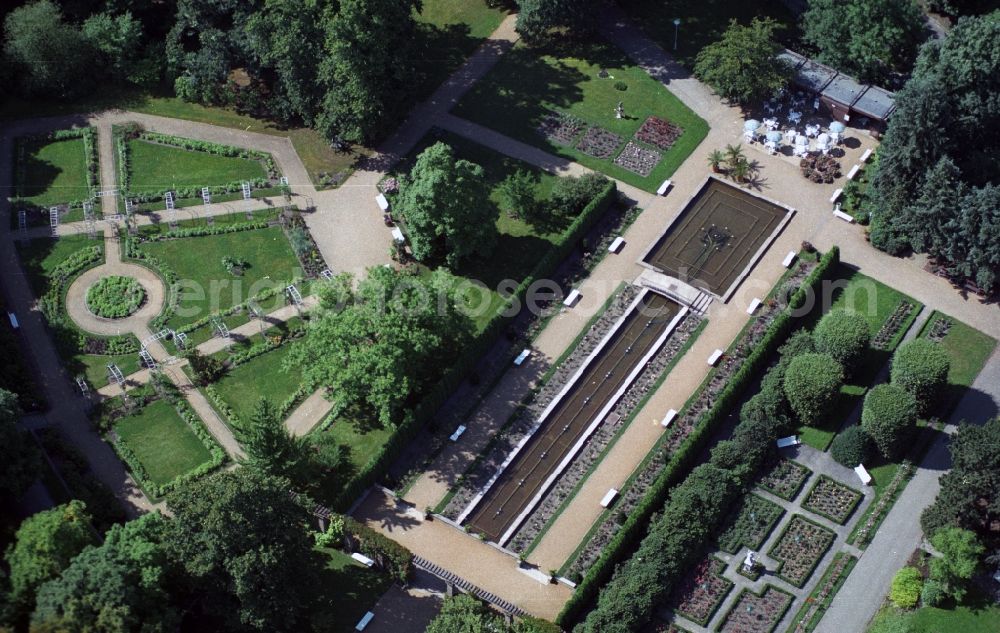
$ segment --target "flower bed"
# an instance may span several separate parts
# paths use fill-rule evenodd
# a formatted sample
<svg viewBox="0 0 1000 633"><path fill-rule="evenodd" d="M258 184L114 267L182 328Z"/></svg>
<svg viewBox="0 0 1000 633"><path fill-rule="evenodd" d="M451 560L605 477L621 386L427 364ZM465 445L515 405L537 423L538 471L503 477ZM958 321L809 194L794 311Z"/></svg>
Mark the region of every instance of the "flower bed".
<svg viewBox="0 0 1000 633"><path fill-rule="evenodd" d="M676 613L705 627L733 587L733 583L721 575L726 566L724 562L714 557L708 557L699 563L685 578L677 588L671 600Z"/></svg>
<svg viewBox="0 0 1000 633"><path fill-rule="evenodd" d="M771 633L781 620L793 601L792 595L771 585L766 585L761 594L756 594L748 589L744 589L733 606L726 615L723 623L718 630L722 633Z"/></svg>
<svg viewBox="0 0 1000 633"><path fill-rule="evenodd" d="M841 175L840 164L836 159L828 155L819 154L808 156L800 161L800 169L804 177L815 183L821 183L830 184Z"/></svg>
<svg viewBox="0 0 1000 633"><path fill-rule="evenodd" d="M793 621L796 626L788 633L807 633L813 630L822 618L833 597L846 580L857 561L855 557L849 554L838 553L824 574L820 582L802 606Z"/></svg>
<svg viewBox="0 0 1000 633"><path fill-rule="evenodd" d="M768 471L764 473L758 481L758 486L762 489L788 501L793 501L812 472L806 467L789 459L779 458Z"/></svg>
<svg viewBox="0 0 1000 633"><path fill-rule="evenodd" d="M720 549L731 554L736 554L742 546L754 550L759 549L785 511L780 506L757 495L749 494L744 499L739 510L733 513L727 521L718 539Z"/></svg>
<svg viewBox="0 0 1000 633"><path fill-rule="evenodd" d="M664 151L669 150L677 139L683 134L683 129L675 125L664 119L654 116L650 116L636 132L634 138L642 142L656 147Z"/></svg>
<svg viewBox="0 0 1000 633"><path fill-rule="evenodd" d="M327 269L327 265L313 237L300 213L296 211L287 210L282 212L281 220L291 247L304 271L306 278L317 278L323 270Z"/></svg>
<svg viewBox="0 0 1000 633"><path fill-rule="evenodd" d="M942 315L937 315L928 328L927 338L932 341L939 343L946 337L953 324L952 320Z"/></svg>
<svg viewBox="0 0 1000 633"><path fill-rule="evenodd" d="M814 513L827 518L841 525L845 524L847 520L857 506L862 497L861 493L826 476L822 475L810 491L802 507Z"/></svg>
<svg viewBox="0 0 1000 633"><path fill-rule="evenodd" d="M550 113L543 118L537 129L546 139L554 143L571 146L576 138L586 126L582 120L570 114L558 113Z"/></svg>
<svg viewBox="0 0 1000 633"><path fill-rule="evenodd" d="M622 140L621 136L599 127L594 126L589 128L580 138L576 144L576 148L588 155L601 159L608 159L612 157Z"/></svg>
<svg viewBox="0 0 1000 633"><path fill-rule="evenodd" d="M835 539L834 533L800 515L794 515L778 541L770 551L768 556L782 563L777 576L797 587L804 585L821 559Z"/></svg>
<svg viewBox="0 0 1000 633"><path fill-rule="evenodd" d="M139 309L144 302L146 295L145 291L135 278L124 276L108 276L100 279L89 288L86 295L86 306L94 315L105 318L116 319L127 317Z"/></svg>
<svg viewBox="0 0 1000 633"><path fill-rule="evenodd" d="M858 527L854 537L853 543L856 547L863 548L869 544L876 530L891 508L901 487L908 481L913 472L913 464L908 460L904 460L900 465L893 478L870 510L864 523Z"/></svg>
<svg viewBox="0 0 1000 633"><path fill-rule="evenodd" d="M659 152L642 147L630 140L620 154L615 158L614 163L628 170L638 174L644 177L648 176L660 161L662 157Z"/></svg>
<svg viewBox="0 0 1000 633"><path fill-rule="evenodd" d="M883 323L879 330L873 338L871 345L877 349L888 349L890 343L903 325L907 320L915 306L909 301L903 300Z"/></svg>

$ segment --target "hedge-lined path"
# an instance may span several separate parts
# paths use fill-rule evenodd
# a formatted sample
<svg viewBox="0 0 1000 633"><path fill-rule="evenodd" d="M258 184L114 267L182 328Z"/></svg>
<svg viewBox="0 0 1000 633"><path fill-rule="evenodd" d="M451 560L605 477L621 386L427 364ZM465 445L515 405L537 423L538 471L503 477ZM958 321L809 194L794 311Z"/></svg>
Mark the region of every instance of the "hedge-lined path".
<svg viewBox="0 0 1000 633"><path fill-rule="evenodd" d="M569 588L561 584L543 583L518 568L517 563L512 557L439 520L424 521L422 513L395 500L376 486L353 514L369 526L382 532L427 560L444 568L485 590L539 617L553 620L570 594Z"/></svg>
<svg viewBox="0 0 1000 633"><path fill-rule="evenodd" d="M114 189L117 185L117 178L113 137L112 125L105 121L97 124L100 183L103 191ZM102 196L100 211L106 217L117 214L117 196Z"/></svg>

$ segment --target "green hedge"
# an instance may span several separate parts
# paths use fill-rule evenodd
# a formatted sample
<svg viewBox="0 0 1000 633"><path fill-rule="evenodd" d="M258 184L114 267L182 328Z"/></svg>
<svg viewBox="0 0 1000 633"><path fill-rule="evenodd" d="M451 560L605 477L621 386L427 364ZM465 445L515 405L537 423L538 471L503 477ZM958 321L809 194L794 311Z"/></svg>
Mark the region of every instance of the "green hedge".
<svg viewBox="0 0 1000 633"><path fill-rule="evenodd" d="M411 551L391 539L348 516L344 516L344 536L349 550L358 551L375 561L381 568L385 569L398 581L405 584L411 578L413 555Z"/></svg>
<svg viewBox="0 0 1000 633"><path fill-rule="evenodd" d="M670 461L650 487L641 501L605 548L562 609L555 622L564 628L571 628L590 606L601 588L610 578L616 567L636 546L643 537L653 513L662 507L670 490L692 469L702 450L728 416L743 394L747 386L759 375L771 358L793 329L796 320L790 313L804 306L809 292L815 292L818 285L839 264L839 248L835 246L824 255L805 281L789 300L789 305L772 323L760 341L750 352L709 411L702 415L693 430L671 457Z"/></svg>
<svg viewBox="0 0 1000 633"><path fill-rule="evenodd" d="M430 392L423 397L411 416L403 422L381 448L345 487L334 501L335 509L346 510L361 493L376 482L407 445L473 370L480 359L489 351L514 318L502 315L511 304L522 301L529 287L537 280L550 276L576 245L601 217L617 197L617 187L614 181L610 181L602 192L591 201L563 233L558 245L554 246L538 263L477 337L468 345L463 353Z"/></svg>

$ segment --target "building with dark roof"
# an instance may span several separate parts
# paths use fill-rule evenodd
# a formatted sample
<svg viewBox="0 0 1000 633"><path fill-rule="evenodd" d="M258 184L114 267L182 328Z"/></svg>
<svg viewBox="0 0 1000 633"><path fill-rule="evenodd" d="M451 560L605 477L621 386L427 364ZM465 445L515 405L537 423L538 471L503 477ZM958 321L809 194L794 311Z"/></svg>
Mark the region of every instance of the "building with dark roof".
<svg viewBox="0 0 1000 633"><path fill-rule="evenodd" d="M861 84L851 77L827 66L786 48L778 57L793 68L793 83L799 88L819 98L820 102L832 113L833 118L847 122L865 118L881 127L888 120L895 108L894 94L879 87Z"/></svg>

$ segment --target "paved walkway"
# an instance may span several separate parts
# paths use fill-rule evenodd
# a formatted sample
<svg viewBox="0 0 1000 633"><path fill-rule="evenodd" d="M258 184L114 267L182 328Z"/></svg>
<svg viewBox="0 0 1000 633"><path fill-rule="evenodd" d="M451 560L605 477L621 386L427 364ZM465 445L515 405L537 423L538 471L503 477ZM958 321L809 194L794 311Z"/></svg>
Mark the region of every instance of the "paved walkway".
<svg viewBox="0 0 1000 633"><path fill-rule="evenodd" d="M959 403L945 430L931 446L913 477L893 507L817 628L816 633L840 633L844 631L864 631L887 595L893 575L904 565L923 539L919 518L923 510L932 503L940 488L939 479L950 467L951 461L947 446L947 436L956 431L956 424L963 420L979 424L996 415L1000 405L1000 348L991 357L969 390Z"/></svg>

